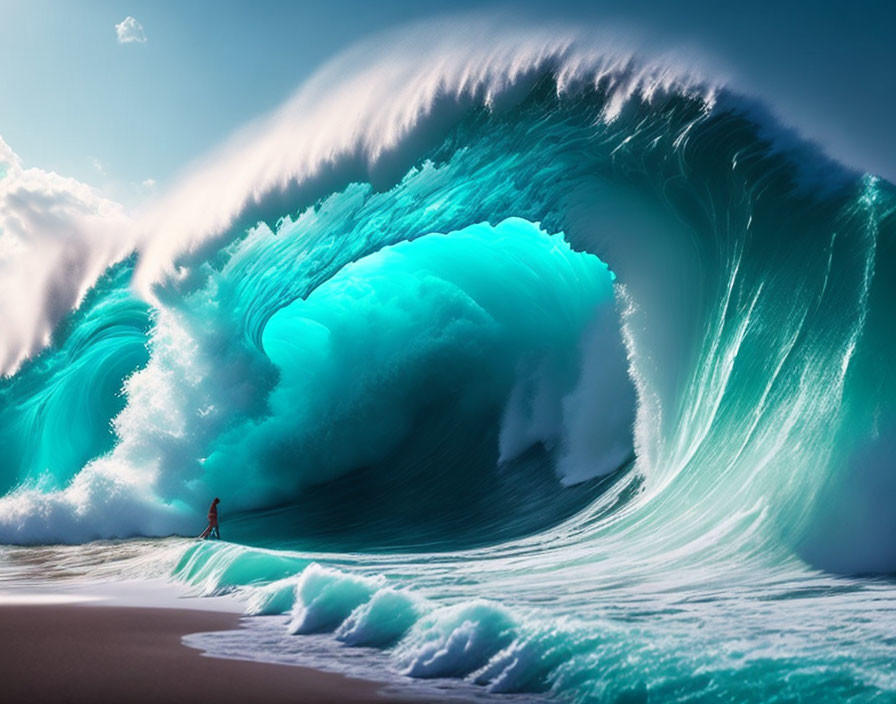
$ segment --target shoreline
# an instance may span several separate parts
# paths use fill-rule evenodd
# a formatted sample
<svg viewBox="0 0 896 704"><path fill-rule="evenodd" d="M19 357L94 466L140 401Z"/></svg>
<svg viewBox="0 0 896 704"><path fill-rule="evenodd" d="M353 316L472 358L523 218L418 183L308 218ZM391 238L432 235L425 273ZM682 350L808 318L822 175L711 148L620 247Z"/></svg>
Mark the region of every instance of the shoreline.
<svg viewBox="0 0 896 704"><path fill-rule="evenodd" d="M0 670L3 675L3 701L12 703L37 701L82 703L123 702L139 704L159 701L169 703L211 701L222 704L267 703L320 704L339 701L348 704L421 701L416 697L400 698L382 693L387 683L354 678L301 666L212 657L183 643L183 637L193 633L240 629L240 614L207 610L107 605L84 603L0 604Z"/></svg>

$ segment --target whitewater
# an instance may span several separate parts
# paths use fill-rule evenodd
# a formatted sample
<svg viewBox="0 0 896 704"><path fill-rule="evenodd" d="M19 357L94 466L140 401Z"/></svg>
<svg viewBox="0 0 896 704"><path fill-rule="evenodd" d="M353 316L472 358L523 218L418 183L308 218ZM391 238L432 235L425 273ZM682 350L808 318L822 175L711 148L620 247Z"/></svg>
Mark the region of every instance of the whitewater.
<svg viewBox="0 0 896 704"><path fill-rule="evenodd" d="M891 701L896 699L896 519L894 326L896 189L885 180L841 166L773 117L772 109L679 57L627 47L599 32L443 24L414 26L356 47L327 64L276 112L249 125L183 175L164 195L134 214L72 180L28 168L0 141L0 573L3 580L171 580L203 595L232 594L254 618L239 632L190 636L187 642L220 656L302 663L380 678L453 681L463 697L556 698L575 701ZM39 190L67 193L66 207L25 218L7 215L25 196ZM213 496L221 497L222 542L195 542Z"/></svg>

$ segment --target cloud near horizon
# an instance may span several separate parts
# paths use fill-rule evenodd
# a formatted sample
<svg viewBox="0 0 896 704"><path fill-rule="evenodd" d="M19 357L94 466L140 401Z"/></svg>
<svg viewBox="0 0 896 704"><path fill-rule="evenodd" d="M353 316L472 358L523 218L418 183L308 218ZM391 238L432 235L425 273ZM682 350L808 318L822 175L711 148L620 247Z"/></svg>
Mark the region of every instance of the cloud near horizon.
<svg viewBox="0 0 896 704"><path fill-rule="evenodd" d="M60 320L80 303L87 291L110 265L126 256L135 247L132 220L121 205L104 197L87 184L36 168L25 168L18 157L0 136L0 331L0 377L13 373L23 362L49 344L52 334Z"/></svg>
<svg viewBox="0 0 896 704"><path fill-rule="evenodd" d="M133 43L138 43L142 44L147 42L147 38L142 26L135 18L128 16L120 23L115 26L118 42L122 44Z"/></svg>

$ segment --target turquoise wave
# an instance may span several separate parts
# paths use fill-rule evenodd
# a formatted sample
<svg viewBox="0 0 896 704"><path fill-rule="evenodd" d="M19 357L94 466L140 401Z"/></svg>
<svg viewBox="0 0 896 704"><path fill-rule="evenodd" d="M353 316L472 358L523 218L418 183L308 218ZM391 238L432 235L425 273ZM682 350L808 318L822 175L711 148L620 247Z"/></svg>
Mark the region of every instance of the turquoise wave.
<svg viewBox="0 0 896 704"><path fill-rule="evenodd" d="M42 353L0 384L1 536L6 542L32 543L197 533L210 496L221 496L224 537L239 543L185 547L172 575L207 593L234 591L245 596L249 613L287 615L277 623L293 634L330 632L339 643L384 649L394 669L416 678L463 677L497 692L554 692L585 701L835 699L867 701L891 696L896 558L893 455L896 389L892 358L896 192L889 182L847 170L778 127L761 107L727 91L708 97L681 91L631 98L607 116L612 84L563 92L553 71L544 70L508 106L436 105L417 133L389 155L393 171L361 178L350 156L312 184L261 195L240 226L178 261L178 278L156 285L152 307L131 291L134 259L111 269Z"/></svg>

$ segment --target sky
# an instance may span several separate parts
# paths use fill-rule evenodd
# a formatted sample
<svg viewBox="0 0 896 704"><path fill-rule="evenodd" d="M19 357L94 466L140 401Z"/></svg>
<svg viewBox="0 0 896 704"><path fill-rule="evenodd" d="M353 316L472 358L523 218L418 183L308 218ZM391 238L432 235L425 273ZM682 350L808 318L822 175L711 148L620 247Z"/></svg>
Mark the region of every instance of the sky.
<svg viewBox="0 0 896 704"><path fill-rule="evenodd" d="M361 2L330 0L323 2L260 0L245 2L59 0L0 0L0 42L5 57L0 67L0 135L26 165L63 174L92 185L113 199L131 206L149 198L185 168L247 122L276 108L321 64L355 42L407 22L445 14L447 3L428 0ZM453 0L451 13L497 10L509 16L620 28L638 34L649 46L690 49L700 55L709 72L730 76L735 87L761 97L779 116L845 163L896 180L896 40L896 3L889 0L848 2L765 2L606 0L497 3Z"/></svg>

